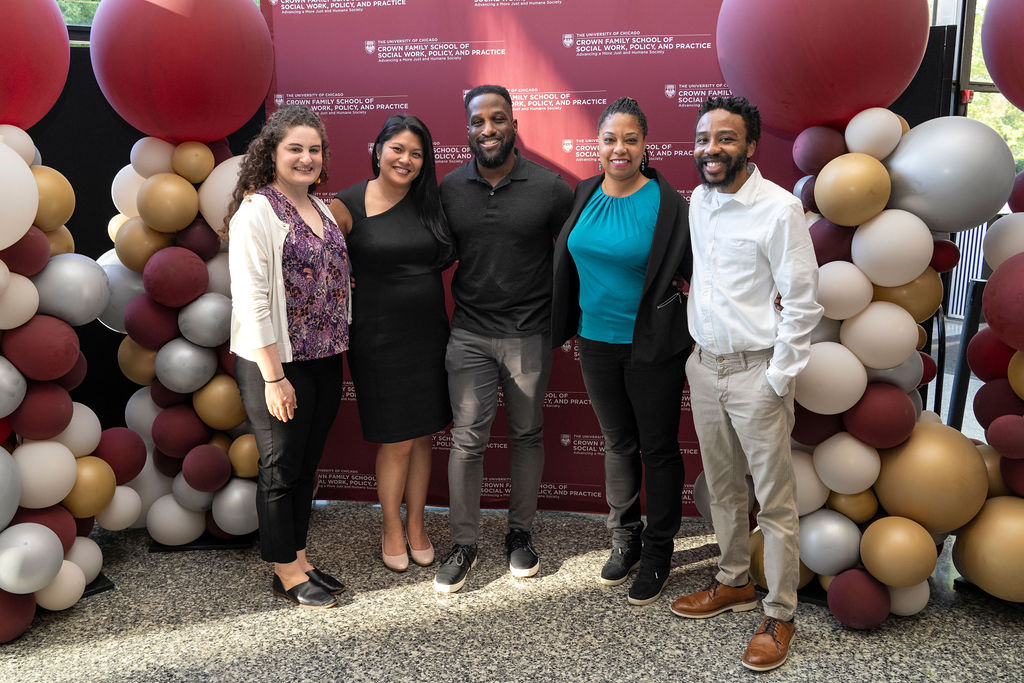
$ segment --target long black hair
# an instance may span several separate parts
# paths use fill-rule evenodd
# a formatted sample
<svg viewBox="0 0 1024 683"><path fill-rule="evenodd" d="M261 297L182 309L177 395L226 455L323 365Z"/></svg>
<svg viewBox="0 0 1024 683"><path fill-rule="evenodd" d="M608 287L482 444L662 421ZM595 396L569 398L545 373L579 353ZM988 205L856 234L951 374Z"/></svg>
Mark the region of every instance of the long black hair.
<svg viewBox="0 0 1024 683"><path fill-rule="evenodd" d="M452 263L455 257L454 244L440 200L435 167L435 156L432 138L428 128L421 120L414 116L406 114L395 114L387 119L374 142L371 158L371 166L375 179L380 173L379 156L383 146L388 140L405 131L409 131L418 137L423 148L423 164L420 172L411 184L410 192L423 224L434 236L439 244L439 253L438 262L441 267L446 267Z"/></svg>

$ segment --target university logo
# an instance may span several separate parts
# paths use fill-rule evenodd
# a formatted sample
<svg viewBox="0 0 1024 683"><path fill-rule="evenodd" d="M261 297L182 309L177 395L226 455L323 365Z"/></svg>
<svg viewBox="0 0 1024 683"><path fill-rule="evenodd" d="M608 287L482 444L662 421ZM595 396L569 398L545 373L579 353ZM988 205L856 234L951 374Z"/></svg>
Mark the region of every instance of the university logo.
<svg viewBox="0 0 1024 683"><path fill-rule="evenodd" d="M375 41L371 40L367 40L364 44L364 48L367 54L372 54L375 50Z"/></svg>
<svg viewBox="0 0 1024 683"><path fill-rule="evenodd" d="M282 94L278 93L275 93L274 98L275 105L278 107L282 106L284 102L284 98Z"/></svg>
<svg viewBox="0 0 1024 683"><path fill-rule="evenodd" d="M572 349L572 340L570 339L563 344L561 348L562 348L563 352L569 353Z"/></svg>
<svg viewBox="0 0 1024 683"><path fill-rule="evenodd" d="M374 151L374 143L371 141L372 142L368 142L368 154L373 155Z"/></svg>
<svg viewBox="0 0 1024 683"><path fill-rule="evenodd" d="M560 434L560 442L562 446L569 446L571 443L571 434Z"/></svg>
<svg viewBox="0 0 1024 683"><path fill-rule="evenodd" d="M278 2L278 0L270 0L271 5L275 5L276 6Z"/></svg>
<svg viewBox="0 0 1024 683"><path fill-rule="evenodd" d="M671 98L675 97L676 93L676 84L666 84L664 92L667 98Z"/></svg>
<svg viewBox="0 0 1024 683"><path fill-rule="evenodd" d="M567 48L572 46L574 41L574 35L571 33L567 33L562 35L562 41L563 45Z"/></svg>
<svg viewBox="0 0 1024 683"><path fill-rule="evenodd" d="M567 153L571 152L574 148L572 139L563 139L562 143L562 147L563 151Z"/></svg>

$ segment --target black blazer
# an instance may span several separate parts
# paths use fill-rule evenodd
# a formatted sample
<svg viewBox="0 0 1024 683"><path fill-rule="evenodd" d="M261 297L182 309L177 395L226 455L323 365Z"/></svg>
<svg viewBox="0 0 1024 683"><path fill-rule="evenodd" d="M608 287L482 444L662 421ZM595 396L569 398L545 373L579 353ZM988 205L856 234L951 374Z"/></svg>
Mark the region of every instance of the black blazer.
<svg viewBox="0 0 1024 683"><path fill-rule="evenodd" d="M689 351L694 343L688 332L685 299L672 283L677 274L687 281L692 275L692 261L688 222L688 204L657 171L648 168L643 174L659 184L660 203L640 302L633 333L631 360L635 363L651 364L663 362L675 355ZM581 211L603 180L603 174L582 180L576 188L572 210L558 237L555 247L551 336L553 348L558 347L577 333L580 319L578 271L567 247L568 237L579 218Z"/></svg>

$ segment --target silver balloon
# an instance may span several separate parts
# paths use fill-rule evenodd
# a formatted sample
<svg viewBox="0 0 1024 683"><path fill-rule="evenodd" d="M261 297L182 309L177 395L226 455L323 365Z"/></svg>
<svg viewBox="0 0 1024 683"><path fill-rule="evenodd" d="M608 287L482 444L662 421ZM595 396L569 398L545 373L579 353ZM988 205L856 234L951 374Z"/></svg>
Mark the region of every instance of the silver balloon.
<svg viewBox="0 0 1024 683"><path fill-rule="evenodd" d="M920 354L915 352L910 354L907 359L898 365L890 368L882 369L867 368L868 382L882 382L899 387L905 392L909 392L919 385L923 376L923 362Z"/></svg>
<svg viewBox="0 0 1024 683"><path fill-rule="evenodd" d="M162 409L153 402L149 385L136 391L128 400L125 407L125 423L127 427L140 435L149 448L153 448L152 426L156 417Z"/></svg>
<svg viewBox="0 0 1024 683"><path fill-rule="evenodd" d="M818 323L811 333L811 344L827 341L839 343L840 337L840 333L841 321L832 319L822 316Z"/></svg>
<svg viewBox="0 0 1024 683"><path fill-rule="evenodd" d="M38 313L51 315L65 321L74 326L82 325L92 321L106 309L110 298L110 286L104 269L95 261L81 254L73 253L64 253L52 257L42 271L31 277L39 295Z"/></svg>
<svg viewBox="0 0 1024 683"><path fill-rule="evenodd" d="M0 446L0 530L7 526L17 511L21 494L20 477L16 462L9 452Z"/></svg>
<svg viewBox="0 0 1024 683"><path fill-rule="evenodd" d="M230 273L228 263L228 252L222 251L206 262L209 279L207 288L207 292L212 292L221 294L228 297L231 297L230 286Z"/></svg>
<svg viewBox="0 0 1024 683"><path fill-rule="evenodd" d="M834 576L845 570L855 566L859 560L861 533L856 524L844 515L829 509L820 509L800 518L799 528L799 552L801 561L810 569L816 573L828 576Z"/></svg>
<svg viewBox="0 0 1024 683"><path fill-rule="evenodd" d="M12 363L0 355L0 418L4 418L16 410L23 400L27 390L27 382L23 376Z"/></svg>
<svg viewBox="0 0 1024 683"><path fill-rule="evenodd" d="M0 534L0 588L10 593L19 594L33 593L49 585L60 571L64 558L63 547L57 535L46 526L35 523L20 523L9 527Z"/></svg>
<svg viewBox="0 0 1024 683"><path fill-rule="evenodd" d="M155 362L156 376L166 388L179 393L190 393L204 386L214 375L217 367L217 356L214 350L196 345L186 339L179 337L167 343L158 351Z"/></svg>
<svg viewBox="0 0 1024 683"><path fill-rule="evenodd" d="M175 500L179 505L186 509L194 511L204 511L208 510L212 507L214 492L201 492L191 487L185 480L183 473L178 473L174 478L172 485L172 493Z"/></svg>
<svg viewBox="0 0 1024 683"><path fill-rule="evenodd" d="M237 535L243 535L255 531L258 527L256 508L256 483L250 480L233 477L226 486L215 493L212 508L213 519L219 528L230 534Z"/></svg>
<svg viewBox="0 0 1024 683"><path fill-rule="evenodd" d="M907 393L913 403L915 410L915 421L919 420L924 409L922 396L915 388Z"/></svg>
<svg viewBox="0 0 1024 683"><path fill-rule="evenodd" d="M916 126L904 135L894 151L884 162L890 173L892 186L888 208L903 209L919 217L935 232L957 232L982 224L998 212L1007 201L1015 178L1014 156L1004 139L990 127L981 122L963 117L948 116L929 120Z"/></svg>
<svg viewBox="0 0 1024 683"><path fill-rule="evenodd" d="M142 471L132 480L125 485L137 491L142 502L142 507L139 517L130 528L144 528L147 522L148 512L155 501L172 492L172 479L158 471L153 462L152 454L150 451Z"/></svg>
<svg viewBox="0 0 1024 683"><path fill-rule="evenodd" d="M209 292L202 295L180 310L178 317L178 327L184 337L195 344L205 347L218 347L230 338L231 301L227 296L213 292Z"/></svg>
<svg viewBox="0 0 1024 683"><path fill-rule="evenodd" d="M98 316L99 321L108 328L120 333L125 333L124 315L127 305L137 296L145 292L142 274L129 269L122 264L117 257L115 249L111 249L100 257L97 262L106 274L109 282L110 294L107 306Z"/></svg>

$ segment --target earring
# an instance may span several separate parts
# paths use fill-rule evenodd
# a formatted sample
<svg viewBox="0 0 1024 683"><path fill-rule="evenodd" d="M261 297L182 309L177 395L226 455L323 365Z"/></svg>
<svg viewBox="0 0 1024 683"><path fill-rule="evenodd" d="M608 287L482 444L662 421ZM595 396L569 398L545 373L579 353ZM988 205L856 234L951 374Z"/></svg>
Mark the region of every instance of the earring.
<svg viewBox="0 0 1024 683"><path fill-rule="evenodd" d="M649 162L649 153L646 147L639 167L641 172L647 169Z"/></svg>
<svg viewBox="0 0 1024 683"><path fill-rule="evenodd" d="M599 159L597 165L597 169L599 172L604 170L601 162Z"/></svg>

